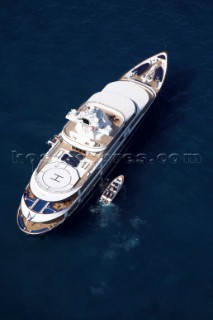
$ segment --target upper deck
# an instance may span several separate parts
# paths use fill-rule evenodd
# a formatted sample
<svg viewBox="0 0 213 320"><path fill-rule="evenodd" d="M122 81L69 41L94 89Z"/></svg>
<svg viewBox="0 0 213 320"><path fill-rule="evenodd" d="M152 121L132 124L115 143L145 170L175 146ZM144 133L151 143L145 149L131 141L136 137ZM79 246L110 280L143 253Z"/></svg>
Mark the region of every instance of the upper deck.
<svg viewBox="0 0 213 320"><path fill-rule="evenodd" d="M100 134L96 134L99 128L94 126L97 123L84 123L84 131L79 133L78 126L76 121L71 118L73 118L71 112L68 114L67 118L70 119L63 129L62 134L63 139L68 143L72 145L85 151L97 152L102 151L106 148L116 135L124 123L124 119L123 115L119 112L102 104L97 102L92 104L91 102L85 104L80 107L78 111L86 115L88 109L94 106L99 110L103 111L103 112L109 121L110 130L107 134L103 132ZM86 117L82 120L90 122Z"/></svg>
<svg viewBox="0 0 213 320"><path fill-rule="evenodd" d="M94 171L96 167L102 160L104 151L113 139L115 139L120 130L133 115L135 110L135 105L133 101L122 97L120 103L128 101L127 106L131 112L128 117L120 111L96 101L89 101L84 104L77 110L71 111L67 117L69 120L58 137L54 139L51 149L47 152L34 173L31 178L30 185L32 192L42 199L48 201L59 201L68 197L77 192ZM104 98L111 99L115 95L106 95L105 93ZM116 100L111 102L116 105Z"/></svg>
<svg viewBox="0 0 213 320"><path fill-rule="evenodd" d="M48 201L59 201L68 197L78 192L89 178L96 168L101 162L104 155L104 152L113 140L120 136L119 132L125 132L125 126L140 113L143 108L149 103L150 97L146 90L131 83L118 82L114 82L104 88L103 91L95 94L84 104L77 110L73 109L68 113L67 117L69 121L64 127L61 133L53 143L52 148L49 150L41 161L37 169L33 174L30 183L31 191L42 199ZM131 90L131 98L125 96L125 89Z"/></svg>

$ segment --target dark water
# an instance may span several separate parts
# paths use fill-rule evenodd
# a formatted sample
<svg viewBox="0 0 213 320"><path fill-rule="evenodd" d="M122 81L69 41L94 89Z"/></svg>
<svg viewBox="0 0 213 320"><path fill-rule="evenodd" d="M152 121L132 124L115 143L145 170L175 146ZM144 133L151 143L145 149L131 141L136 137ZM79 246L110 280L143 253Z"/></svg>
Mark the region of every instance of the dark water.
<svg viewBox="0 0 213 320"><path fill-rule="evenodd" d="M1 144L1 213L0 217L1 279L0 313L3 320L45 319L76 320L104 320L108 319L143 320L213 320L213 264L212 163L212 51L213 8L212 1L145 1L68 1L63 0L35 1L18 1L2 0L0 4L1 31L0 36ZM27 160L22 163L12 163L12 150L25 154L34 153L38 156L47 150L45 143L53 134L60 131L65 122L64 116L69 109L78 105L109 82L115 80L138 62L164 49L169 53L169 71L164 87L131 147L128 151L134 154L141 152L154 159L160 153L172 154L200 153L202 163L188 164L179 159L177 165L168 160L165 164L147 161L143 164L121 162L113 172L125 174L125 187L111 208L103 209L97 203L100 187L96 188L96 194L74 220L69 221L43 239L27 237L18 230L16 223L16 212L22 192L30 177L32 168Z"/></svg>

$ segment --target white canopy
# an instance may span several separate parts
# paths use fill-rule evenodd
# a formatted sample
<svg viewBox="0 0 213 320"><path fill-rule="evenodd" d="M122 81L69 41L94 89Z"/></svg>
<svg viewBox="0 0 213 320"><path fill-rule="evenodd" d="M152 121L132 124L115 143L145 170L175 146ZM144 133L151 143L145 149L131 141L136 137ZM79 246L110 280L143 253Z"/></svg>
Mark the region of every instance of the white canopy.
<svg viewBox="0 0 213 320"><path fill-rule="evenodd" d="M88 101L101 103L118 111L124 116L126 122L135 112L136 108L134 102L126 96L120 93L117 93L109 91L103 91L96 93L88 99Z"/></svg>
<svg viewBox="0 0 213 320"><path fill-rule="evenodd" d="M124 95L134 101L137 105L140 111L141 110L142 110L149 100L149 96L147 92L140 86L135 83L128 81L117 81L115 82L109 83L109 84L105 86L105 88L101 91L106 92L113 92L115 93Z"/></svg>

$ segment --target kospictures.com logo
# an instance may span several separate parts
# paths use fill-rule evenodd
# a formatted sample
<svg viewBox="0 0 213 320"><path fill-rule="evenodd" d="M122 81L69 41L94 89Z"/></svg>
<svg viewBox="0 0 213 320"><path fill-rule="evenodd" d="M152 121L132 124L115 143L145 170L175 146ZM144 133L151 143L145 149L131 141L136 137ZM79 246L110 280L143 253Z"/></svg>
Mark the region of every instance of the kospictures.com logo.
<svg viewBox="0 0 213 320"><path fill-rule="evenodd" d="M196 164L201 163L201 155L198 153L159 153L155 155L151 155L146 153L140 153L136 154L130 153L126 153L124 154L117 154L117 157L118 161L122 160L128 163L133 163L148 164L146 163L155 164L157 163L164 164L168 163L173 164L183 163L190 164Z"/></svg>
<svg viewBox="0 0 213 320"><path fill-rule="evenodd" d="M136 153L123 153L125 154L120 153L108 154L106 153L103 158L103 161L107 161L111 158L112 163L117 163L122 161L122 162L130 164L189 164L197 164L201 163L202 159L201 155L198 153L187 152L183 153L178 153L172 152L174 153L160 153L156 154L140 153L134 154ZM21 165L19 164L26 165L30 165L33 169L44 156L46 154L37 154L32 152L26 153L20 152L16 150L11 150L11 158L12 164ZM85 161L80 159L78 160ZM78 155L75 156L78 157Z"/></svg>

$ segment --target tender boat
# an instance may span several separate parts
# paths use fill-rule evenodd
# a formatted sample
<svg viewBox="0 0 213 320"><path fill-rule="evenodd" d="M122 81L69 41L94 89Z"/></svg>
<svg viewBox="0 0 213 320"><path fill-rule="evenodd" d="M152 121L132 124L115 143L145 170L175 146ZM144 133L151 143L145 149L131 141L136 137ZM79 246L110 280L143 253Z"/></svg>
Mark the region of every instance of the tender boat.
<svg viewBox="0 0 213 320"><path fill-rule="evenodd" d="M17 214L17 223L21 231L29 235L42 235L61 225L68 217L72 217L91 195L95 186L110 170L118 153L122 152L139 127L144 116L159 93L164 81L167 70L167 52L162 52L143 61L130 70L119 79L106 85L101 91L94 94L78 108L74 108L69 111L66 117L68 121L61 132L48 141L50 148L41 160L31 177L30 181L24 191Z"/></svg>
<svg viewBox="0 0 213 320"><path fill-rule="evenodd" d="M105 205L109 205L114 199L121 189L123 185L124 181L124 177L125 176L121 175L117 177L108 185L108 186L101 196L100 198L100 202Z"/></svg>

